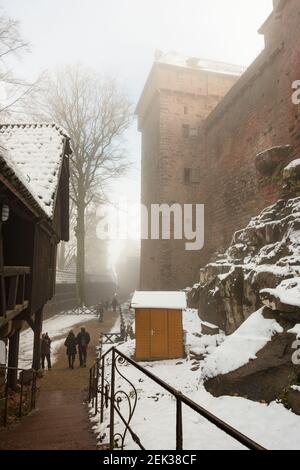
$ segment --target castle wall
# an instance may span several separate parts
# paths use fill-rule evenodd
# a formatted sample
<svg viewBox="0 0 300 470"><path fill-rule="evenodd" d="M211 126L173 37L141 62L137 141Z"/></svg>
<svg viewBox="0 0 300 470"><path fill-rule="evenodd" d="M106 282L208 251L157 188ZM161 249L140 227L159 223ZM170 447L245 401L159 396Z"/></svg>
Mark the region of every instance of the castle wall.
<svg viewBox="0 0 300 470"><path fill-rule="evenodd" d="M293 147L289 160L300 154L300 108L292 104L292 82L300 78L300 3L296 0L289 0L278 18L270 19L265 27L266 47L261 55L228 94L222 102L208 118L205 124L205 154L208 171L206 185L206 191L211 200L207 202L209 211L212 216L208 222L210 231L214 235L207 250L225 249L230 242L234 232L247 225L251 217L259 213L261 209L276 201L279 195L279 187L275 179L263 178L255 168L255 156L269 147L289 145Z"/></svg>
<svg viewBox="0 0 300 470"><path fill-rule="evenodd" d="M207 116L236 81L238 77L222 75L160 64L156 64L152 73L151 80L145 93L147 113L140 113L139 125L142 132L142 203L150 209L151 204L192 204L204 202L203 188L200 183L205 180L206 164L203 153L203 135L201 129ZM143 240L141 250L141 288L150 290L179 288L194 282L201 264L201 252L186 252L183 241ZM197 170L196 182L192 182L187 178L186 171Z"/></svg>
<svg viewBox="0 0 300 470"><path fill-rule="evenodd" d="M281 0L276 3L277 10L267 20L260 31L265 35L266 48L239 80L235 76L213 73L159 63L155 64L143 94L143 101L139 106L139 122L143 137L142 160L142 202L147 204L156 203L205 203L205 246L201 252L186 252L182 241L143 241L141 256L141 289L178 289L197 282L199 268L207 263L216 251L222 251L228 246L235 231L243 227L263 208L276 201L279 195L278 185L275 178L263 177L256 169L255 160L258 153L274 146L292 145L293 149L286 163L300 154L300 108L292 103L292 82L300 79L300 0ZM199 170L195 182L186 182L186 169ZM186 136L183 131L183 125L193 129L193 136Z"/></svg>

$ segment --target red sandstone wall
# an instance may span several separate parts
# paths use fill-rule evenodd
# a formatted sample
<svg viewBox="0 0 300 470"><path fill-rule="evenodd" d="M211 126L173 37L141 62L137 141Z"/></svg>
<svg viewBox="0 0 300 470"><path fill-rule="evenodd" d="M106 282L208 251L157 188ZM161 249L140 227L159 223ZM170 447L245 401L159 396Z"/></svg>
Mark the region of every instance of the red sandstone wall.
<svg viewBox="0 0 300 470"><path fill-rule="evenodd" d="M173 204L204 203L204 185L199 184L186 183L184 179L184 168L200 169L201 174L200 182L205 181L206 171L206 164L203 153L203 137L202 133L195 137L184 137L182 126L188 124L191 128L200 129L205 119L236 81L237 77L204 72L161 64L157 64L152 72L144 94L144 102L139 114L139 126L142 131L142 202L150 208L150 204L159 203ZM141 256L141 289L174 289L193 284L198 275L201 264L201 253L185 251L184 241L157 241L142 241Z"/></svg>
<svg viewBox="0 0 300 470"><path fill-rule="evenodd" d="M262 179L255 169L255 157L257 153L273 146L290 144L294 147L293 156L300 155L300 108L293 104L291 98L291 88L293 80L300 79L300 0L288 0L281 16L274 24L269 24L265 30L267 48L236 85L232 89L224 100L209 117L205 125L206 140L205 149L208 171L208 178L206 182L207 208L212 217L207 222L212 235L210 245L206 246L206 250L211 251L227 247L234 232L247 224L251 217L278 198L278 188L276 184Z"/></svg>

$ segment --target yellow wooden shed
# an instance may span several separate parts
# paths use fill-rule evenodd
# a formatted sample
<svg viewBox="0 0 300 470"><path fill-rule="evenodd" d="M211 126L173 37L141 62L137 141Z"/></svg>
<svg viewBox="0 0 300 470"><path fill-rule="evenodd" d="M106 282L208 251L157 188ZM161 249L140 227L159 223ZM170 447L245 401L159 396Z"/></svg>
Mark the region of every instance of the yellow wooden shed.
<svg viewBox="0 0 300 470"><path fill-rule="evenodd" d="M152 360L176 359L184 357L184 342L182 312L186 307L186 296L184 292L143 292L139 291L134 294L132 299L131 306L135 311L135 325L136 347L135 357L137 361Z"/></svg>

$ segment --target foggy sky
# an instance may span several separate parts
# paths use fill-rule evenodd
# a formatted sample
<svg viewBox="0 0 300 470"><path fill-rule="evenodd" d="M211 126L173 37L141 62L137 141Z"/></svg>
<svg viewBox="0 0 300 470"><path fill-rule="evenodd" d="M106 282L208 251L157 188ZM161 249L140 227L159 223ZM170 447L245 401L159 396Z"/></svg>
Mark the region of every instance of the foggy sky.
<svg viewBox="0 0 300 470"><path fill-rule="evenodd" d="M26 55L16 66L22 73L30 78L44 70L63 63L79 61L95 68L101 73L108 73L118 77L127 91L133 103L137 102L152 64L155 50L159 49L165 52L172 50L188 55L244 65L249 65L263 47L263 37L257 34L258 29L272 10L272 0L77 0L0 0L0 5L5 13L20 21L24 38L31 43L31 54ZM140 139L135 124L128 133L128 154L135 167L130 176L117 187L127 194L129 200L139 200L139 179Z"/></svg>

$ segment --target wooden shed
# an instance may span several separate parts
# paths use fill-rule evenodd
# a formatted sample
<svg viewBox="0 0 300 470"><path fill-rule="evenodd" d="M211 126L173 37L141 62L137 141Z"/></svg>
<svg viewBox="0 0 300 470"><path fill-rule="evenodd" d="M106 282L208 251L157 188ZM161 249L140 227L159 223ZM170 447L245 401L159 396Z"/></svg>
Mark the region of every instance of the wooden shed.
<svg viewBox="0 0 300 470"><path fill-rule="evenodd" d="M136 360L158 360L182 358L184 355L184 347L183 326L182 313L186 306L186 296L184 292L135 292L131 302L131 306L135 311Z"/></svg>
<svg viewBox="0 0 300 470"><path fill-rule="evenodd" d="M8 366L17 368L20 330L26 321L34 331L33 367L38 370L40 362L40 336L42 328L43 307L54 294L55 284L57 244L62 240L68 241L69 235L69 158L71 151L69 139L64 130L54 124L17 124L13 125L0 125L0 339L8 339L9 347ZM12 374L10 385L14 385L16 381L16 374Z"/></svg>

